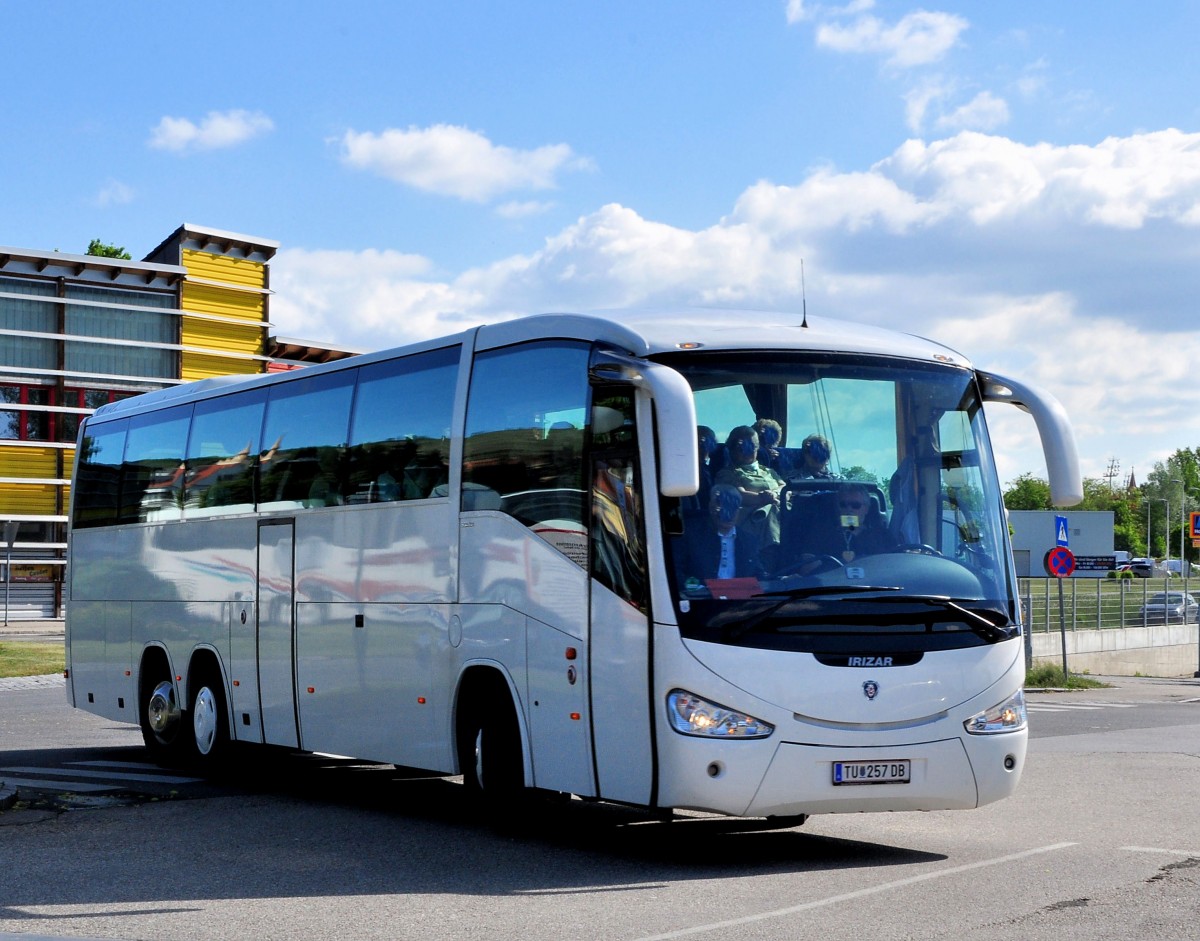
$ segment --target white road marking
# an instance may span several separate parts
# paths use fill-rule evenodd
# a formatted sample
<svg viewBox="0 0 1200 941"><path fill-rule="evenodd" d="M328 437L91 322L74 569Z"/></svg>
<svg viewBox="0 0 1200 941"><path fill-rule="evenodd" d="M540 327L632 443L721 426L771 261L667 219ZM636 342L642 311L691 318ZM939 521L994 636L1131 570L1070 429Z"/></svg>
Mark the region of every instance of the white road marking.
<svg viewBox="0 0 1200 941"><path fill-rule="evenodd" d="M1131 852L1147 853L1178 856L1189 858L1200 858L1200 849L1192 850L1131 846L1121 847L1123 850Z"/></svg>
<svg viewBox="0 0 1200 941"><path fill-rule="evenodd" d="M936 879L960 874L984 868L1002 865L1038 855L1052 852L1078 845L1074 842L1063 842L1005 856L921 874L911 877L789 907L709 924L695 926L657 935L643 937L637 941L662 941L731 928L766 920L780 918L818 908L834 905Z"/></svg>

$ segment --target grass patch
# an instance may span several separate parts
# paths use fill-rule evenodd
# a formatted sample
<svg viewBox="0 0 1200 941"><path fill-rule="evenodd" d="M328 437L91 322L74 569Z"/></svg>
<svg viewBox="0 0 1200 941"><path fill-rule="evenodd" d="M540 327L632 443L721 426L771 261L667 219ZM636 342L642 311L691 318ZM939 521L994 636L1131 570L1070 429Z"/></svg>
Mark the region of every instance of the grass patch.
<svg viewBox="0 0 1200 941"><path fill-rule="evenodd" d="M0 642L0 678L61 674L65 666L64 646L60 643L18 642Z"/></svg>
<svg viewBox="0 0 1200 941"><path fill-rule="evenodd" d="M1081 674L1072 673L1065 677L1061 666L1050 664L1041 664L1027 671L1025 683L1026 688L1053 688L1086 689L1106 688L1108 684L1102 682Z"/></svg>

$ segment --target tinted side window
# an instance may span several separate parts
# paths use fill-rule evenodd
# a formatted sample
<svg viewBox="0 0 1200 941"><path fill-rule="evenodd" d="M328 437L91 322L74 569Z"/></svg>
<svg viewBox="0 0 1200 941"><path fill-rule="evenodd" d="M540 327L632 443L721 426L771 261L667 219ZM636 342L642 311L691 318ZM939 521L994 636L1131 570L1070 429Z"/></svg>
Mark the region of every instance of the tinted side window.
<svg viewBox="0 0 1200 941"><path fill-rule="evenodd" d="M81 443L73 496L73 523L76 528L83 528L116 524L122 462L128 425L127 420L88 425Z"/></svg>
<svg viewBox="0 0 1200 941"><path fill-rule="evenodd" d="M594 411L594 438L593 445L591 570L594 577L640 610L647 610L648 589L647 560L644 532L643 496L639 471L635 419L635 400L632 391L627 389L597 390Z"/></svg>
<svg viewBox="0 0 1200 941"><path fill-rule="evenodd" d="M452 347L361 367L349 441L347 502L358 503L419 499L445 495L451 424L460 348Z"/></svg>
<svg viewBox="0 0 1200 941"><path fill-rule="evenodd" d="M203 401L196 404L187 451L187 470L185 486L185 506L190 516L253 511L255 502L255 472L266 394L265 389Z"/></svg>
<svg viewBox="0 0 1200 941"><path fill-rule="evenodd" d="M589 402L588 367L589 349L586 344L552 340L492 351L478 355L473 366L464 446L463 509L486 507L486 494L498 495L498 507L521 521L580 562L586 553L586 478L583 454Z"/></svg>
<svg viewBox="0 0 1200 941"><path fill-rule="evenodd" d="M344 502L344 463L351 403L357 370L345 370L272 386L268 395L266 421L261 444L259 504L262 509L305 506L310 507L336 505Z"/></svg>
<svg viewBox="0 0 1200 941"><path fill-rule="evenodd" d="M183 486L183 459L192 407L188 405L131 418L125 449L119 516L118 522L124 523L179 518L181 514Z"/></svg>

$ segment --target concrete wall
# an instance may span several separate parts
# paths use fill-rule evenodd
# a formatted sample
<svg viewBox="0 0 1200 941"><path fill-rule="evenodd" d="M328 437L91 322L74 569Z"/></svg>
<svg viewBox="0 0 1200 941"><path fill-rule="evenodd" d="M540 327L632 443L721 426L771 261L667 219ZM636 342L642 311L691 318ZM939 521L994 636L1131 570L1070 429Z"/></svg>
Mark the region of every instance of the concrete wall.
<svg viewBox="0 0 1200 941"><path fill-rule="evenodd" d="M1067 668L1070 672L1122 676L1138 675L1167 677L1194 676L1200 663L1200 629L1194 624L1066 631ZM1062 666L1062 634L1058 631L1033 633L1032 638L1034 664L1049 663Z"/></svg>

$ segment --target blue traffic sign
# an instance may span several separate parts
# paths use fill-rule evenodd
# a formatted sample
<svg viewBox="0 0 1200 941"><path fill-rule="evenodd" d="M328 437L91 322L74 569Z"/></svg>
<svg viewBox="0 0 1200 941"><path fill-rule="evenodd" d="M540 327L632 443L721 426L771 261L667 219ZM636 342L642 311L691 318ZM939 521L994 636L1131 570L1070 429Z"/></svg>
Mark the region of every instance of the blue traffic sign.
<svg viewBox="0 0 1200 941"><path fill-rule="evenodd" d="M1055 515L1056 542L1056 546L1063 547L1067 547L1069 543L1067 517L1059 515Z"/></svg>

